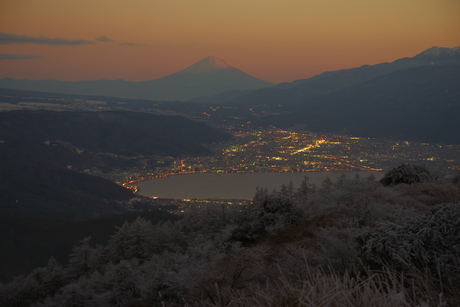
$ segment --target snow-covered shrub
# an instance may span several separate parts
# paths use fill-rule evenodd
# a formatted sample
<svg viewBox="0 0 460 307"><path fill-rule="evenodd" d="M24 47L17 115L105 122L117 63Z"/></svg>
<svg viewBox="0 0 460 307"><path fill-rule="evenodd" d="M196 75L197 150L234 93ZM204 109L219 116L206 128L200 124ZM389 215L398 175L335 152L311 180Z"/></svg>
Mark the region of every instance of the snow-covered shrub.
<svg viewBox="0 0 460 307"><path fill-rule="evenodd" d="M460 201L460 187L454 184L450 183L426 182L422 183L418 183L410 185L399 185L393 188L406 198L406 205L424 206L428 207L436 204L447 203L456 203Z"/></svg>
<svg viewBox="0 0 460 307"><path fill-rule="evenodd" d="M339 227L356 227L371 226L383 219L392 219L394 211L398 211L397 207L392 205L397 203L401 193L382 186L376 181L373 175L366 178L361 178L357 175L352 177L348 177L344 175L333 181L327 179L316 189L316 193L311 198L311 202L308 207L303 208L306 216L311 219L323 215L334 215L344 217L340 222L343 226L336 225Z"/></svg>
<svg viewBox="0 0 460 307"><path fill-rule="evenodd" d="M314 242L316 248L311 248L306 251L306 258L311 265L317 265L322 268L330 267L337 272L343 272L351 267L357 257L356 244L353 238L361 234L364 230L357 228L345 228L329 227L320 229L316 235Z"/></svg>
<svg viewBox="0 0 460 307"><path fill-rule="evenodd" d="M360 277L353 276L348 272L341 274L334 272L327 274L320 271L309 274L304 280L293 280L283 274L272 283L258 284L253 285L245 291L238 291L233 294L233 299L227 307L243 307L250 306L254 307L277 306L329 306L334 307L338 306L343 307L405 307L409 306L426 307L431 306L427 304L425 305L414 304L414 300L411 297L410 289L404 289L402 281L395 275L384 278L380 278L376 275L369 277ZM223 306L216 304L211 304L207 306Z"/></svg>
<svg viewBox="0 0 460 307"><path fill-rule="evenodd" d="M411 184L421 182L429 182L437 180L423 165L403 164L399 166L388 171L380 181L383 186L394 186L403 183L407 184Z"/></svg>
<svg viewBox="0 0 460 307"><path fill-rule="evenodd" d="M213 256L213 261L194 261L192 266L188 266L187 271L189 272L187 279L189 283L186 287L188 287L188 300L200 302L195 306L204 306L203 302L210 302L219 306L227 306L230 299L234 291L241 290L248 287L251 283L267 281L267 268L264 259L267 256L268 248L264 246L255 246L248 248L241 248L240 244L232 244L225 253Z"/></svg>
<svg viewBox="0 0 460 307"><path fill-rule="evenodd" d="M443 275L455 274L460 277L459 269L460 265L460 204L443 204L435 206L432 210L432 214L426 216L411 218L397 224L393 223L385 223L376 229L357 237L358 247L360 258L367 264L375 268L387 263L396 268L406 271L408 262L418 268L427 267L435 277L439 272Z"/></svg>
<svg viewBox="0 0 460 307"><path fill-rule="evenodd" d="M460 172L457 172L455 175L454 174L450 180L450 182L454 183L452 184L460 185Z"/></svg>

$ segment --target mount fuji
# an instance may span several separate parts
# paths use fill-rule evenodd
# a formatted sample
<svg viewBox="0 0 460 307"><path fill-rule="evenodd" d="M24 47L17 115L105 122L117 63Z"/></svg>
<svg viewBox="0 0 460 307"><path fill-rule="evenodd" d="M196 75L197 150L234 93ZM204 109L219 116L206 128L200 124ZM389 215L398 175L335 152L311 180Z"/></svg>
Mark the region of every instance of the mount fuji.
<svg viewBox="0 0 460 307"><path fill-rule="evenodd" d="M135 82L120 80L106 80L73 82L49 80L32 81L28 80L16 80L9 78L0 79L0 87L4 88L83 95L92 95L111 96L134 99L169 100L188 100L197 97L215 95L223 92L237 90L242 91L259 89L272 86L273 84L251 76L229 64L219 56L208 56L185 69L162 78L147 81Z"/></svg>

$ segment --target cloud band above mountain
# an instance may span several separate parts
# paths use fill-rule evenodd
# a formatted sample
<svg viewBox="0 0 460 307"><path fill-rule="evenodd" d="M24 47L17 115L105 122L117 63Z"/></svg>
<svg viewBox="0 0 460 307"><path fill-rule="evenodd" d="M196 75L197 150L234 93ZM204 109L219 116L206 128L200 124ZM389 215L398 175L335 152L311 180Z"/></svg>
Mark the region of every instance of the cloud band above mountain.
<svg viewBox="0 0 460 307"><path fill-rule="evenodd" d="M19 44L40 44L56 46L61 46L65 45L70 46L74 46L88 44L94 44L94 42L83 40L72 40L61 38L48 38L43 36L35 37L24 35L19 35L17 34L0 32L0 45Z"/></svg>

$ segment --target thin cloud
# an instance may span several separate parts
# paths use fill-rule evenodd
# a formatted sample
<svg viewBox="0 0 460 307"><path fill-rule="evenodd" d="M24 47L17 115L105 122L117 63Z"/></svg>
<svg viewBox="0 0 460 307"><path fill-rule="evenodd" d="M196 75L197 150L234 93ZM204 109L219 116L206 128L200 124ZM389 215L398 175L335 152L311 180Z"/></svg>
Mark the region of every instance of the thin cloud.
<svg viewBox="0 0 460 307"><path fill-rule="evenodd" d="M94 40L101 42L114 42L113 40L108 38L105 36L100 36L98 37Z"/></svg>
<svg viewBox="0 0 460 307"><path fill-rule="evenodd" d="M140 44L125 42L123 43L122 43L119 45L126 46L142 46Z"/></svg>
<svg viewBox="0 0 460 307"><path fill-rule="evenodd" d="M18 34L0 32L0 44L4 45L13 44L40 44L56 46L63 46L61 45L74 46L88 44L94 44L94 42L83 40L72 40L61 38L48 38L43 36L35 37L23 35L16 35Z"/></svg>
<svg viewBox="0 0 460 307"><path fill-rule="evenodd" d="M140 44L128 42L122 42L124 43L120 43L119 45L124 46L139 46L150 47L153 45L144 44ZM153 47L160 47L160 45L156 44L154 44Z"/></svg>
<svg viewBox="0 0 460 307"><path fill-rule="evenodd" d="M31 55L25 54L7 53L0 53L0 60L18 60L35 59L44 58L44 56Z"/></svg>

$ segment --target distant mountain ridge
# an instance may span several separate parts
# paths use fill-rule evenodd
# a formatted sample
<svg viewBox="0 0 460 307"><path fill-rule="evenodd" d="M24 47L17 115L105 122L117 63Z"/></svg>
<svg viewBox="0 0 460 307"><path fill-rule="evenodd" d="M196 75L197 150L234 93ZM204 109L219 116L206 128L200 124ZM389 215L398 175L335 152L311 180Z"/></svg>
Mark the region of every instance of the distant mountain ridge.
<svg viewBox="0 0 460 307"><path fill-rule="evenodd" d="M435 143L460 144L460 93L460 64L455 63L447 65L426 65L398 71L378 77L317 97L292 103L283 109L287 114L276 116L270 116L260 119L264 124L285 127L290 127L296 124L304 125L310 131L335 133L371 137L393 137L400 140L405 140Z"/></svg>
<svg viewBox="0 0 460 307"><path fill-rule="evenodd" d="M416 59L433 57L438 58L455 56L460 54L460 46L452 48L449 48L434 46L422 52L414 57Z"/></svg>
<svg viewBox="0 0 460 307"><path fill-rule="evenodd" d="M219 56L209 56L185 69L162 78L147 81L135 82L120 80L109 80L87 81L69 82L65 81L45 80L34 81L26 80L16 80L9 78L0 79L0 87L14 89L50 92L71 94L111 96L133 99L168 100L187 100L196 97L213 95L232 90L253 90L274 85L273 84L251 76L229 64Z"/></svg>
<svg viewBox="0 0 460 307"><path fill-rule="evenodd" d="M325 95L350 86L398 71L415 67L434 65L444 65L454 63L460 63L460 47L450 48L432 47L418 54L411 58L404 58L396 60L390 63L382 63L374 65L364 65L360 67L322 73L311 78L296 80L290 83L281 83L269 88L256 90L248 94L244 94L227 102L227 103L248 104L269 104L273 105L294 103Z"/></svg>

